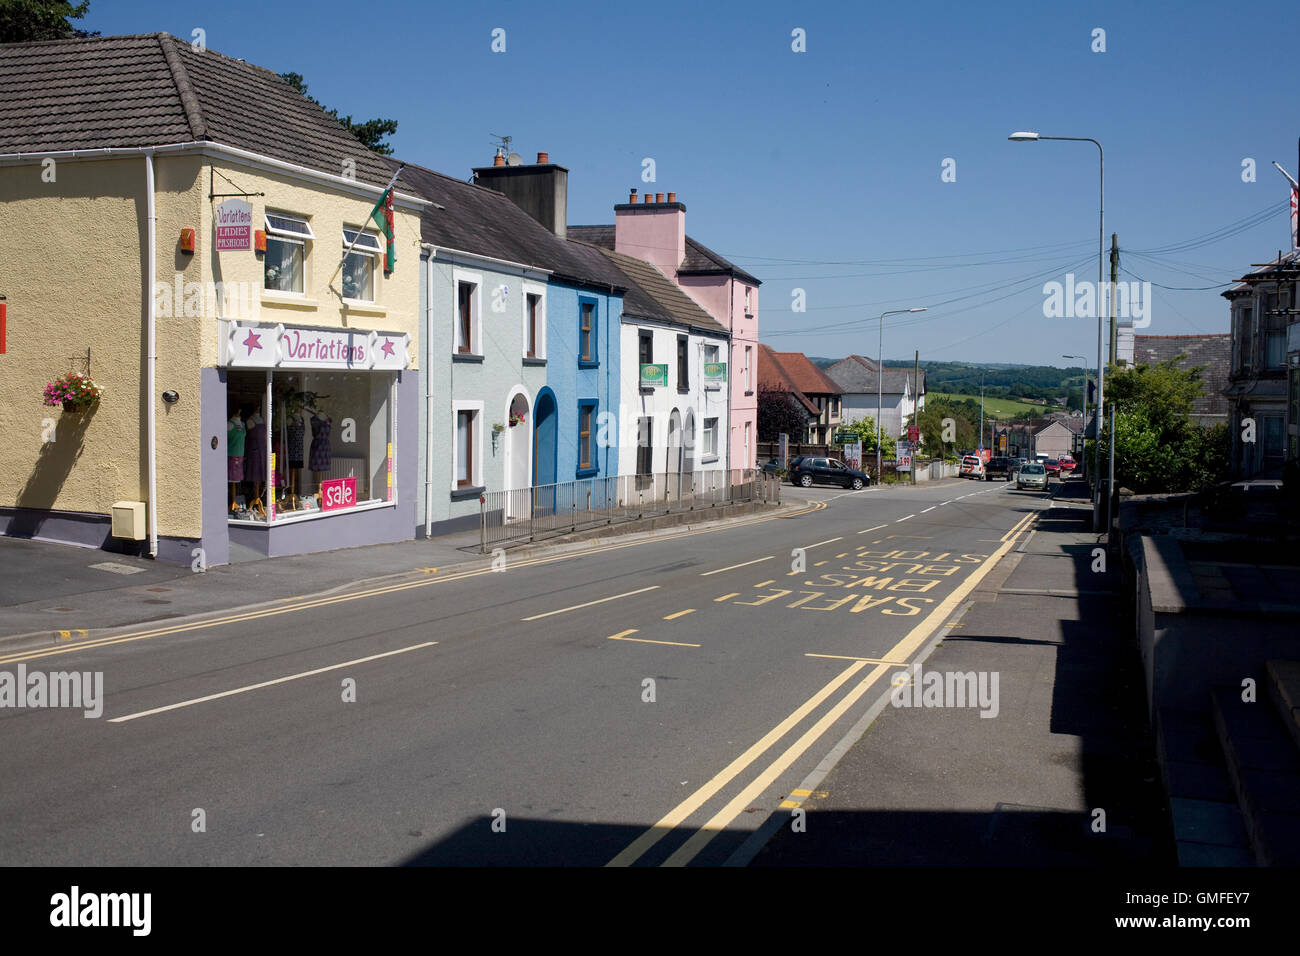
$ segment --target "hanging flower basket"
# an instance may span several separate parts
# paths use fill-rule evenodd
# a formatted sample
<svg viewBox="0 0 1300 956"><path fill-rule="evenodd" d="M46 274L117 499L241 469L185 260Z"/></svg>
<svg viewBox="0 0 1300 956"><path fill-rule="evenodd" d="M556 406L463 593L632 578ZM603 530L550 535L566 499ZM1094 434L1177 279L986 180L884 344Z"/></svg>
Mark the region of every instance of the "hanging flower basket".
<svg viewBox="0 0 1300 956"><path fill-rule="evenodd" d="M526 413L519 413L511 414L509 418L509 423L510 427L514 427L525 422L526 418Z"/></svg>
<svg viewBox="0 0 1300 956"><path fill-rule="evenodd" d="M104 389L93 381L89 376L78 373L67 373L44 387L43 403L48 406L62 405L65 412L74 413L85 412L96 404Z"/></svg>

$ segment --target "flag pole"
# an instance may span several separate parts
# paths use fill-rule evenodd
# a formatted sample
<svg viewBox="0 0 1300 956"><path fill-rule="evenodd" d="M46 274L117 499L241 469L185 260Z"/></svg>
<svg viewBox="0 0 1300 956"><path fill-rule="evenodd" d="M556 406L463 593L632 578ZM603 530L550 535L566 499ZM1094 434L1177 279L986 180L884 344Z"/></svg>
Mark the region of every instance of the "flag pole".
<svg viewBox="0 0 1300 956"><path fill-rule="evenodd" d="M343 255L338 265L327 283L327 287L332 284L333 280L341 270L353 248L359 240L366 227L364 223L358 230L353 240L344 251ZM399 165L386 187L380 194L380 202L373 207L366 221L368 224L375 211L379 207L388 191L392 189L404 167L404 163Z"/></svg>

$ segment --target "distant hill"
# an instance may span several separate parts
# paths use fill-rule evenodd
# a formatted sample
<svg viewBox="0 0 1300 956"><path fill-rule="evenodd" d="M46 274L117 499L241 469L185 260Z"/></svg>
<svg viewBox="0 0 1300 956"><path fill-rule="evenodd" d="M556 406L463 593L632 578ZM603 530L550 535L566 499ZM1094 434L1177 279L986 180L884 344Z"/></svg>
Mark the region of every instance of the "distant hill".
<svg viewBox="0 0 1300 956"><path fill-rule="evenodd" d="M1058 399L1065 398L1069 409L1082 408L1084 383L1087 379L1087 370L1080 367L1064 368L1006 363L988 363L976 364L956 362L922 361L919 366L926 372L926 392L979 397L982 381L985 398L997 398L1034 403L1048 403L1054 408ZM912 369L915 362L907 360L884 360L886 368ZM840 358L809 357L822 370L835 364Z"/></svg>

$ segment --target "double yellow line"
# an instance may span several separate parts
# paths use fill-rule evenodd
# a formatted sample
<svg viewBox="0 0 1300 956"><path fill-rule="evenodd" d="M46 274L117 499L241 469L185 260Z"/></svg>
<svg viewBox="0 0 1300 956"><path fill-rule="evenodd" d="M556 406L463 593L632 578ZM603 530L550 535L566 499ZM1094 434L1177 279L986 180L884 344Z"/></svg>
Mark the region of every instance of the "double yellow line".
<svg viewBox="0 0 1300 956"><path fill-rule="evenodd" d="M631 866L757 761L769 749L859 673L870 666L871 670L812 726L755 777L753 781L695 831L664 861L664 866L684 866L693 860L703 849L809 749L890 670L903 667L1015 544L1018 537L1037 516L1037 512L1027 515L1002 537L1004 544L876 663L862 659L848 666L731 763L650 827L606 865L611 866Z"/></svg>

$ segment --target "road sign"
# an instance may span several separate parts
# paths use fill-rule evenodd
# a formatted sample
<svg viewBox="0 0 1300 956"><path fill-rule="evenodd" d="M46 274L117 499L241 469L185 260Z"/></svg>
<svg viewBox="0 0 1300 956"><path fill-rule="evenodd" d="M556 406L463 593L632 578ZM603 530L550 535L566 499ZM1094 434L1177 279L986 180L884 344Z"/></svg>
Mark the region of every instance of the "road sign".
<svg viewBox="0 0 1300 956"><path fill-rule="evenodd" d="M859 439L855 431L841 430L837 429L834 433L832 440L834 444L846 445L854 442Z"/></svg>
<svg viewBox="0 0 1300 956"><path fill-rule="evenodd" d="M910 443L915 443L919 441L919 427L911 424L908 428L907 438Z"/></svg>

